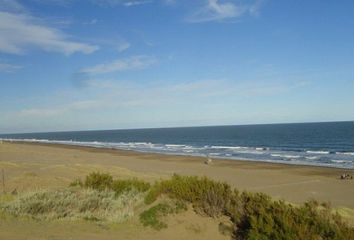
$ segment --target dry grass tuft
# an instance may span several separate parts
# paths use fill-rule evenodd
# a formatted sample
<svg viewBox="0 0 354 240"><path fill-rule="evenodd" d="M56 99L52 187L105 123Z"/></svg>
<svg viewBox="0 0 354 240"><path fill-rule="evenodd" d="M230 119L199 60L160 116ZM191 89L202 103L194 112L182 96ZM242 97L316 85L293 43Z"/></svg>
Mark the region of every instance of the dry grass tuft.
<svg viewBox="0 0 354 240"><path fill-rule="evenodd" d="M5 212L15 216L29 217L38 220L70 219L71 220L82 219L96 221L123 222L134 215L134 208L139 204L143 202L143 198L142 194L134 191L125 192L117 197L114 191L100 191L92 189L70 188L54 191L48 190L41 190L23 193L14 200L1 203L1 209Z"/></svg>

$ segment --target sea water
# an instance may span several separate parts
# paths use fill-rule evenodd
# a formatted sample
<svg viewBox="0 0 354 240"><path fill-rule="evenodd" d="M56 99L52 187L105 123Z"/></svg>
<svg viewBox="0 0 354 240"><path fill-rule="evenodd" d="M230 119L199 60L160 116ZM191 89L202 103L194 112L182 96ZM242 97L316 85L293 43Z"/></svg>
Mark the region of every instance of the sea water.
<svg viewBox="0 0 354 240"><path fill-rule="evenodd" d="M199 156L207 156L213 158L238 159L254 161L260 161L295 164L313 165L354 169L354 122L332 122L330 123L271 124L260 125L221 126L166 128L123 130L83 131L13 134L0 135L1 139L5 140L52 143L97 147L102 148L120 149L168 154Z"/></svg>

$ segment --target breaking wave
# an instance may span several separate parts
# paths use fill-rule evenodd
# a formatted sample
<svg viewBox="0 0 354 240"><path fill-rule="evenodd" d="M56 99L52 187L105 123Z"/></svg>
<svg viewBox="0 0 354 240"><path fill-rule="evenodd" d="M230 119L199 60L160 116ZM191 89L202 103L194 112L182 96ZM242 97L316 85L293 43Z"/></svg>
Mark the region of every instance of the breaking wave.
<svg viewBox="0 0 354 240"><path fill-rule="evenodd" d="M181 155L202 156L207 156L215 158L236 159L281 163L294 164L313 165L346 168L354 168L354 152L335 152L320 150L313 150L303 149L302 151L298 149L294 150L276 148L256 147L234 146L215 145L179 144L170 143L166 144L162 143L142 142L111 142L89 141L58 140L40 139L36 139L1 139L7 141L32 142L54 144L60 144L101 148L105 148L127 150L156 153Z"/></svg>

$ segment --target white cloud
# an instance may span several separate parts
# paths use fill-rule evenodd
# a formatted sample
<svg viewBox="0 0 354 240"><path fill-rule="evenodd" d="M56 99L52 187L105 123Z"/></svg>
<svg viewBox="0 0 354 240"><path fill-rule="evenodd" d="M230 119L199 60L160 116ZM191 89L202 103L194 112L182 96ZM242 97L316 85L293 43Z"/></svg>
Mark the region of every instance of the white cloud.
<svg viewBox="0 0 354 240"><path fill-rule="evenodd" d="M93 52L98 49L98 46L91 45L70 40L68 36L61 31L43 24L37 19L25 14L18 14L6 12L0 12L0 52L15 54L23 54L27 47L36 47L46 51L63 53L67 55L77 52L88 54Z"/></svg>
<svg viewBox="0 0 354 240"><path fill-rule="evenodd" d="M254 4L250 6L249 10L250 14L254 16L258 16L260 14L260 10L263 5L265 1L266 0L257 0Z"/></svg>
<svg viewBox="0 0 354 240"><path fill-rule="evenodd" d="M207 4L197 11L187 19L187 21L196 23L203 22L213 21L217 21L234 18L238 18L243 16L248 13L252 15L258 15L261 6L263 1L261 0L256 0L253 4L249 5L245 4L237 4L230 1L226 2L218 0L207 0Z"/></svg>
<svg viewBox="0 0 354 240"><path fill-rule="evenodd" d="M61 6L67 6L73 2L73 0L33 0L31 1L37 2L43 4L49 4Z"/></svg>
<svg viewBox="0 0 354 240"><path fill-rule="evenodd" d="M130 43L126 42L119 44L117 48L118 52L122 52L126 50L131 47Z"/></svg>
<svg viewBox="0 0 354 240"><path fill-rule="evenodd" d="M150 3L153 1L125 1L127 2L123 3L123 5L128 7L133 6L140 5L148 3Z"/></svg>
<svg viewBox="0 0 354 240"><path fill-rule="evenodd" d="M151 0L92 0L92 2L100 6L106 6L111 7L120 6L124 6L128 7L140 5L154 2Z"/></svg>
<svg viewBox="0 0 354 240"><path fill-rule="evenodd" d="M28 108L20 110L17 114L20 117L52 117L59 116L68 112L73 111L88 110L96 107L100 107L101 105L100 101L96 100L84 100L80 101L75 101L71 103L63 105L51 107L49 108Z"/></svg>
<svg viewBox="0 0 354 240"><path fill-rule="evenodd" d="M115 72L130 70L132 70L143 69L156 63L157 61L155 57L141 55L139 56L135 56L128 58L115 60L115 61L97 65L92 67L82 69L79 73L90 74L101 74Z"/></svg>
<svg viewBox="0 0 354 240"><path fill-rule="evenodd" d="M21 66L5 63L0 62L0 72L11 73L17 71L17 70L22 68Z"/></svg>
<svg viewBox="0 0 354 240"><path fill-rule="evenodd" d="M124 40L119 40L117 46L118 44L117 48L118 52L122 52L130 48L131 46L132 45L128 42Z"/></svg>

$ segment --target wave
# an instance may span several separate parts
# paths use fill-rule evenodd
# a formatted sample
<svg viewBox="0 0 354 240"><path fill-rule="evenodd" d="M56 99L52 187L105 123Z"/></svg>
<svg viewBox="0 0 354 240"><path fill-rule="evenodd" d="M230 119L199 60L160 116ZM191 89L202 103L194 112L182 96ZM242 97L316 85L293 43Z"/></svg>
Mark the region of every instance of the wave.
<svg viewBox="0 0 354 240"><path fill-rule="evenodd" d="M307 150L298 151L278 149L274 150L269 148L259 147L228 146L216 145L206 145L202 146L194 145L166 143L138 142L110 142L88 141L62 140L36 139L0 139L1 140L10 141L48 143L59 144L83 146L102 148L129 150L144 152L150 152L157 153L196 156L212 156L216 158L238 159L242 160L257 161L278 162L292 164L299 164L348 168L354 168L354 152L334 152L337 154L329 155L333 152L327 151L321 151Z"/></svg>
<svg viewBox="0 0 354 240"><path fill-rule="evenodd" d="M214 149L228 149L232 150L237 149L246 149L249 147L234 146L212 146L209 148Z"/></svg>
<svg viewBox="0 0 354 240"><path fill-rule="evenodd" d="M219 153L210 153L207 155L212 156L219 156L223 154Z"/></svg>
<svg viewBox="0 0 354 240"><path fill-rule="evenodd" d="M329 154L332 152L328 151L317 151L310 150L306 151L306 153L313 154Z"/></svg>
<svg viewBox="0 0 354 240"><path fill-rule="evenodd" d="M279 154L271 154L271 156L276 157L287 158L292 159L296 159L302 157L298 155L293 155Z"/></svg>
<svg viewBox="0 0 354 240"><path fill-rule="evenodd" d="M165 144L166 147L175 148L182 148L189 147L189 146L181 144Z"/></svg>
<svg viewBox="0 0 354 240"><path fill-rule="evenodd" d="M338 163L353 163L353 161L347 160L331 160L331 162Z"/></svg>
<svg viewBox="0 0 354 240"><path fill-rule="evenodd" d="M354 152L336 152L336 154L348 155L353 156L354 156Z"/></svg>
<svg viewBox="0 0 354 240"><path fill-rule="evenodd" d="M270 148L264 147L256 147L255 149L259 151L263 151L270 150Z"/></svg>

